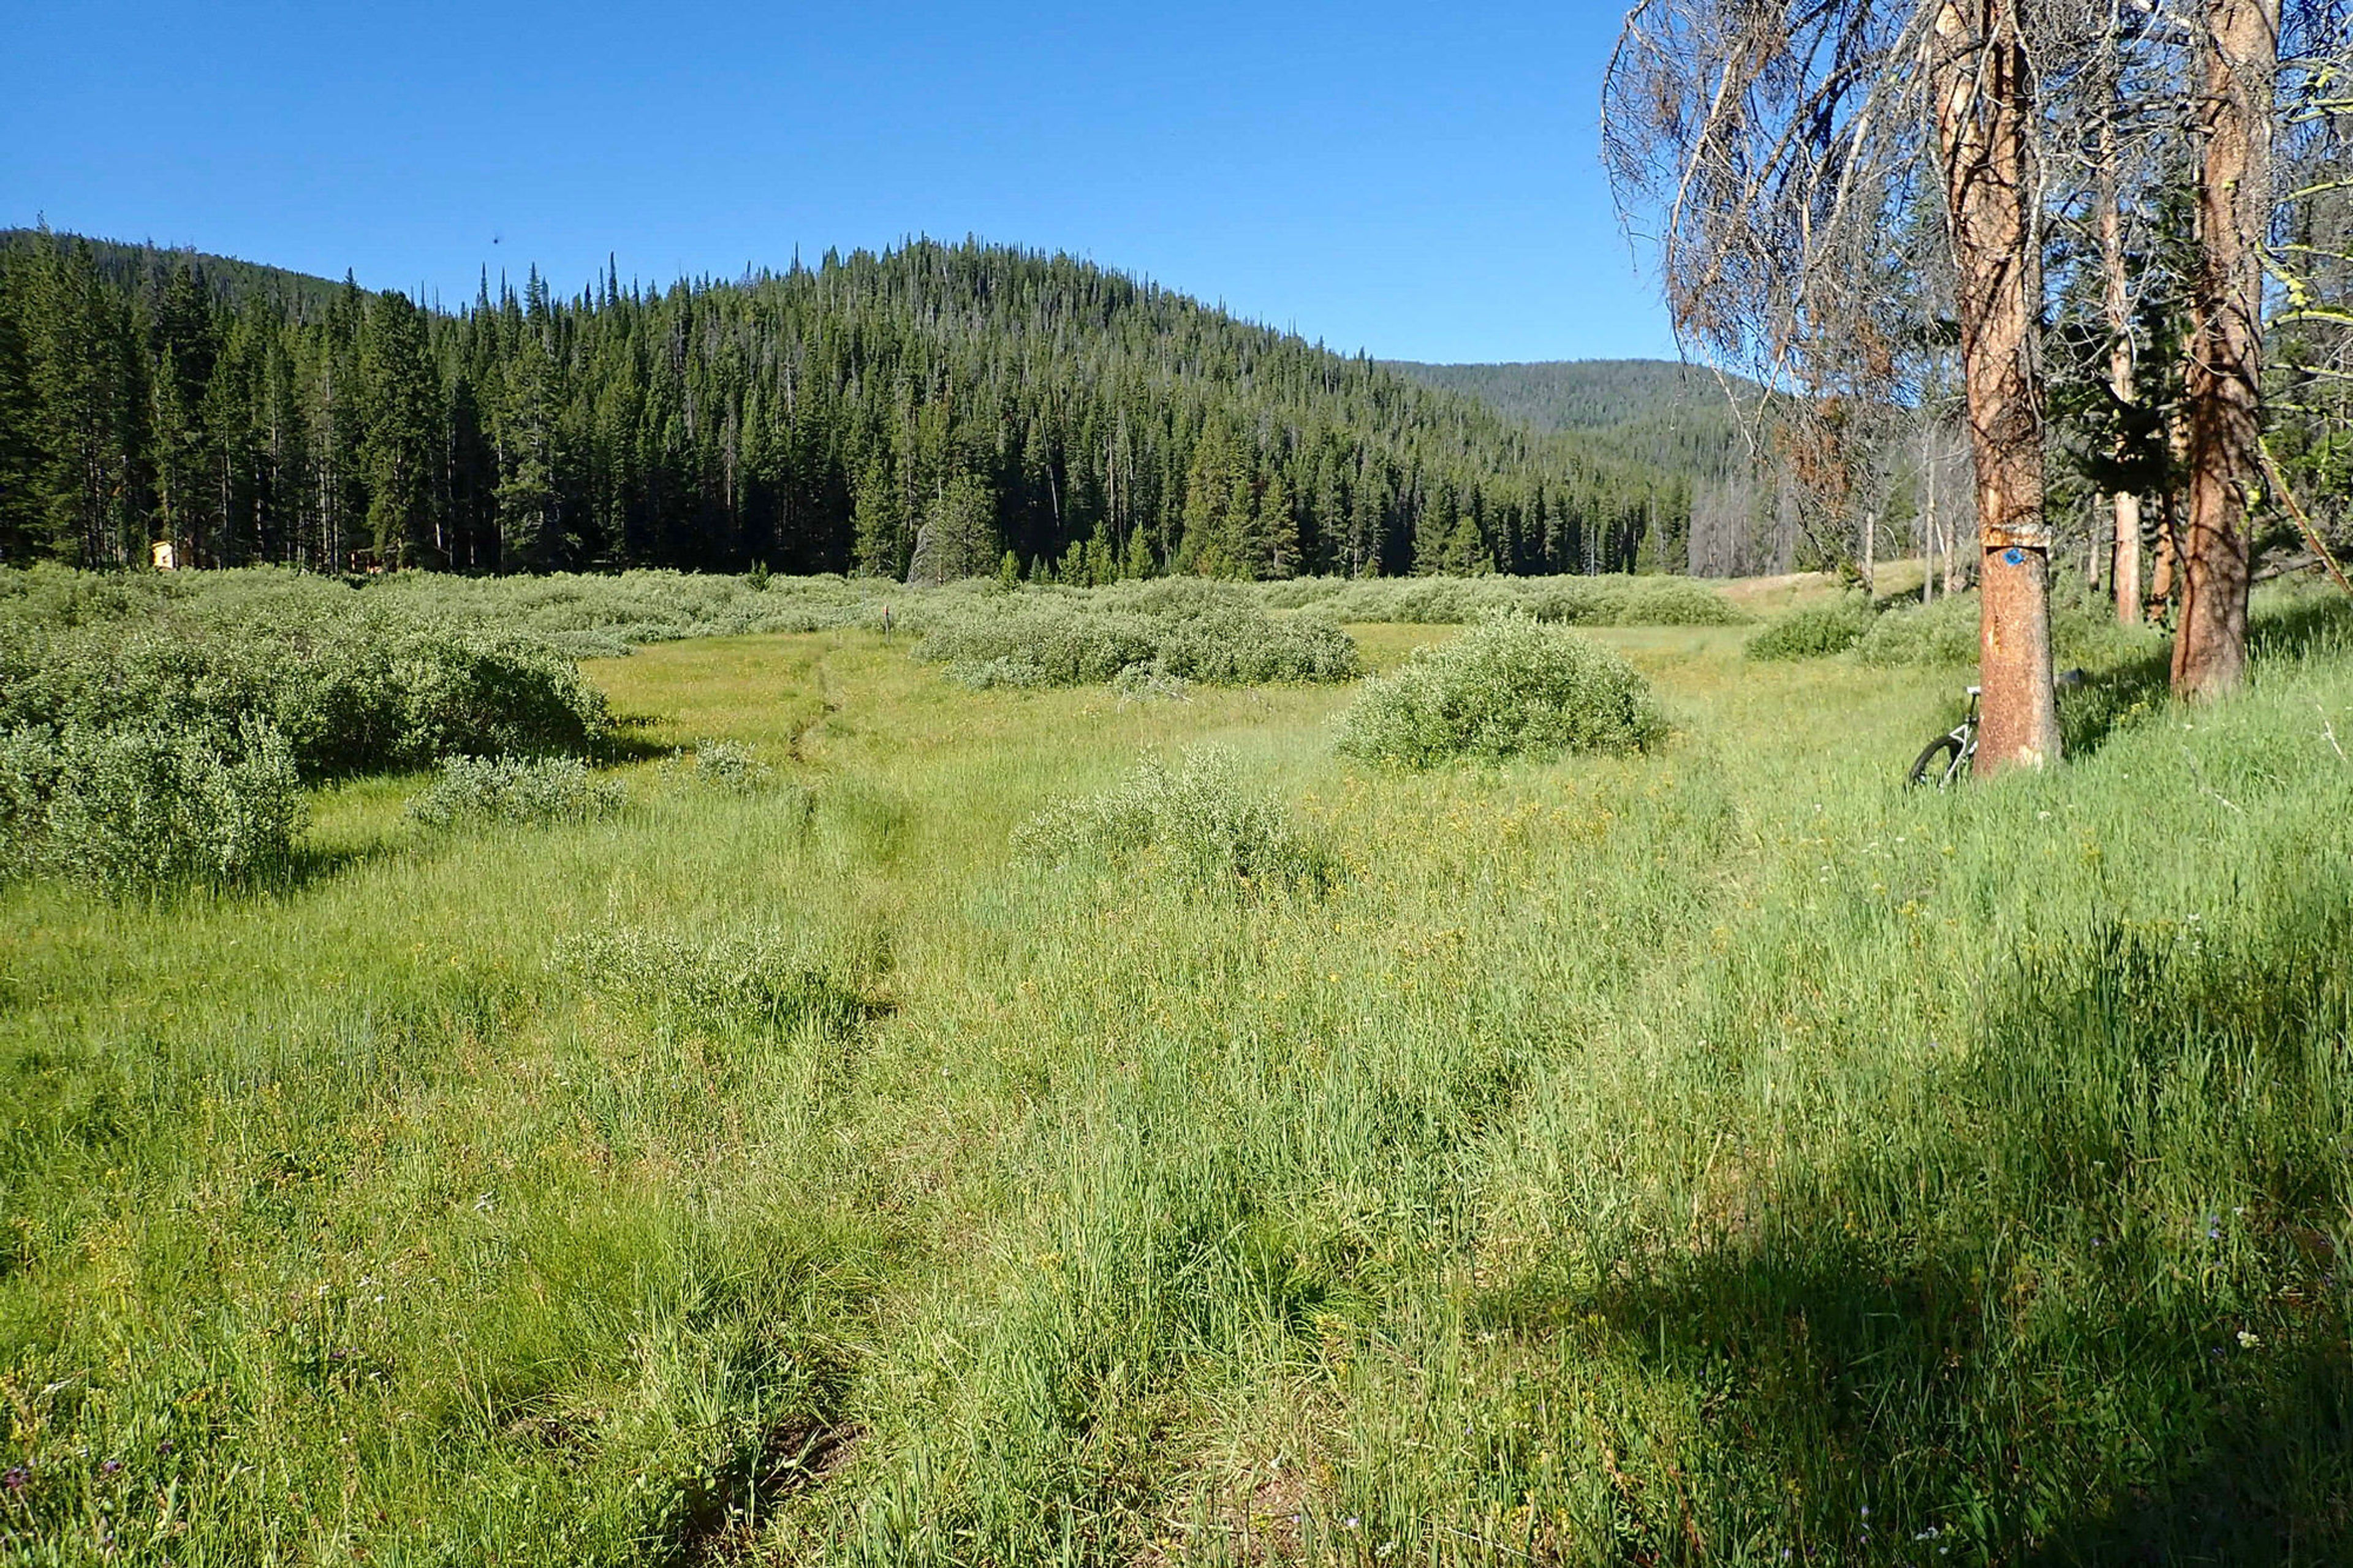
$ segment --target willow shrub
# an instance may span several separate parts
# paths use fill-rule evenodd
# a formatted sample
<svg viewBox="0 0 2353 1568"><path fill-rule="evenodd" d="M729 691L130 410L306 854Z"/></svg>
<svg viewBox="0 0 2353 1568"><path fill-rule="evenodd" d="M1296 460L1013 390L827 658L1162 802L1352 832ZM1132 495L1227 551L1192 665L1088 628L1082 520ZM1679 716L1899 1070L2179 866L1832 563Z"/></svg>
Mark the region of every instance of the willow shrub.
<svg viewBox="0 0 2353 1568"><path fill-rule="evenodd" d="M1744 651L1751 660L1784 660L1825 657L1842 652L1861 642L1873 627L1873 615L1868 603L1858 596L1835 604L1799 609L1778 618L1749 639Z"/></svg>
<svg viewBox="0 0 2353 1568"><path fill-rule="evenodd" d="M264 721L284 737L302 774L315 778L426 765L449 753L548 753L585 752L604 735L607 722L605 701L569 658L541 640L370 607L345 590L343 601L287 601L234 613L165 614L132 622L96 620L63 625L0 617L0 724L231 731L242 722Z"/></svg>
<svg viewBox="0 0 2353 1568"><path fill-rule="evenodd" d="M1576 752L1627 752L1644 748L1662 737L1666 727L1647 683L1619 654L1573 632L1514 616L1481 624L1448 644L1418 649L1398 668L1367 681L1357 702L1343 716L1337 747L1343 754L1418 768L1458 758L1544 757Z"/></svg>
<svg viewBox="0 0 2353 1568"><path fill-rule="evenodd" d="M289 868L308 813L290 745L273 726L249 721L230 731L144 727L108 730L74 723L54 733L26 726L0 734L0 876L54 876L121 897L188 882L243 885L280 874Z"/></svg>
<svg viewBox="0 0 2353 1568"><path fill-rule="evenodd" d="M623 804L619 784L598 777L575 758L543 758L455 756L445 759L432 784L407 804L408 816L432 827L492 823L518 825L556 821L586 821L611 815Z"/></svg>
<svg viewBox="0 0 2353 1568"><path fill-rule="evenodd" d="M934 600L921 610L926 630L914 657L946 666L950 678L971 686L1050 687L1105 684L1139 665L1166 678L1210 685L1335 682L1354 678L1362 668L1355 641L1330 621L1312 616L1273 616L1244 590L1196 581L1162 580L1105 590L975 594Z"/></svg>
<svg viewBox="0 0 2353 1568"><path fill-rule="evenodd" d="M1403 579L1299 579L1261 585L1256 592L1261 602L1276 608L1310 608L1339 621L1424 624L1468 624L1517 612L1541 623L1595 626L1746 624L1750 617L1704 582L1683 576L1662 575L1420 577Z"/></svg>
<svg viewBox="0 0 2353 1568"><path fill-rule="evenodd" d="M1856 645L1856 657L1864 664L1880 668L1975 665L1979 656L1979 607L1978 595L1973 591L1891 611L1877 617ZM2119 626L2105 602L2063 582L2053 585L2049 612L2054 658L2061 666L2078 664L2117 665L2160 650L2164 636L2154 627Z"/></svg>
<svg viewBox="0 0 2353 1568"><path fill-rule="evenodd" d="M1293 824L1278 800L1246 786L1232 754L1217 747L1187 750L1173 769L1157 758L1147 759L1124 784L1106 793L1060 802L1022 821L1012 833L1013 847L1021 857L1050 867L1092 861L1124 867L1154 856L1185 884L1201 892L1276 888L1314 892L1329 885L1338 870L1334 857Z"/></svg>

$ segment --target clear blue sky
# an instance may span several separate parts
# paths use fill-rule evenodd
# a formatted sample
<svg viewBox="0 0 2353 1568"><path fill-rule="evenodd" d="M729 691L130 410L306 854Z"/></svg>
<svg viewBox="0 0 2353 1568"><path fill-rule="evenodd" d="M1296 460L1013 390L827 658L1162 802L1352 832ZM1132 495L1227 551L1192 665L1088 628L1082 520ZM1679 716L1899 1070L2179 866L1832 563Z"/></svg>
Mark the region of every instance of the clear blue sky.
<svg viewBox="0 0 2353 1568"><path fill-rule="evenodd" d="M518 276L535 261L560 289L577 289L615 255L625 279L720 274L924 233L1072 251L1351 351L1439 361L1671 355L1663 314L1615 229L1596 153L1597 85L1620 13L1612 5L646 5L122 4L16 5L0 66L0 221L178 245L463 300L483 265Z"/></svg>

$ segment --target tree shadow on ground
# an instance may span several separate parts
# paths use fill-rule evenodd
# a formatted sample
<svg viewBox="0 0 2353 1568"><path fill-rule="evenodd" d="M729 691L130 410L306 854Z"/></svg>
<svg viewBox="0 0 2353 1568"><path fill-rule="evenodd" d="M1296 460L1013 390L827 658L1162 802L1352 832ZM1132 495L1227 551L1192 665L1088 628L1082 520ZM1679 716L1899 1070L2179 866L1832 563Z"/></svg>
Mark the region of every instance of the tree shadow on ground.
<svg viewBox="0 0 2353 1568"><path fill-rule="evenodd" d="M2341 1115L2353 983L2330 963L2353 935L2353 909L2281 882L2232 932L2190 942L2118 921L2058 943L2022 944L1984 994L1982 1038L1937 1072L1935 1116L1820 1164L1773 1160L1692 1237L1585 1289L1508 1288L1482 1299L1479 1326L1538 1338L1598 1319L1612 1357L1692 1392L1714 1444L1674 1449L1640 1490L1686 1499L1684 1518L1792 1543L1801 1562L2325 1564L2353 1562L2353 1348L2347 1343ZM2191 1191L2234 1194L2215 1214L2174 1213ZM1659 1561L1701 1560L1662 1528L1649 1547Z"/></svg>
<svg viewBox="0 0 2353 1568"><path fill-rule="evenodd" d="M598 766L617 766L634 763L659 760L676 754L680 749L674 744L655 740L647 732L664 721L659 716L649 714L624 714L612 716L607 729L593 748L591 760Z"/></svg>
<svg viewBox="0 0 2353 1568"><path fill-rule="evenodd" d="M2337 593L2308 592L2263 605L2251 615L2248 648L2254 660L2297 658L2353 651L2353 599Z"/></svg>
<svg viewBox="0 0 2353 1568"><path fill-rule="evenodd" d="M2069 757L2093 755L2115 732L2146 715L2164 708L2171 701L2169 652L2160 649L2106 668L2085 671L2082 685L2063 686L2057 694L2063 751Z"/></svg>

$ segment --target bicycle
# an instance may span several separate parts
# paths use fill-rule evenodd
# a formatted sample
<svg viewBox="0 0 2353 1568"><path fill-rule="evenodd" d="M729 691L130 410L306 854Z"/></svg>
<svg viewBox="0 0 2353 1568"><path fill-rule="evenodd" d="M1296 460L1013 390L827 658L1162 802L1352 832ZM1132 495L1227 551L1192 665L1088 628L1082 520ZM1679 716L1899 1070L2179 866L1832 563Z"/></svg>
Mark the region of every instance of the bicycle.
<svg viewBox="0 0 2353 1568"><path fill-rule="evenodd" d="M1976 748L1980 712L1981 686L1968 686L1968 707L1962 721L1951 731L1931 742L1915 762L1906 776L1907 785L1917 786L1933 782L1937 788L1948 787L1955 779L1968 773Z"/></svg>
<svg viewBox="0 0 2353 1568"><path fill-rule="evenodd" d="M1931 783L1943 789L1969 772L1977 745L1982 687L1973 685L1966 688L1969 704L1962 721L1951 731L1931 742L1915 761L1906 777L1907 785L1917 786ZM2084 686L2086 676L2081 668L2060 672L2054 679L2054 690Z"/></svg>

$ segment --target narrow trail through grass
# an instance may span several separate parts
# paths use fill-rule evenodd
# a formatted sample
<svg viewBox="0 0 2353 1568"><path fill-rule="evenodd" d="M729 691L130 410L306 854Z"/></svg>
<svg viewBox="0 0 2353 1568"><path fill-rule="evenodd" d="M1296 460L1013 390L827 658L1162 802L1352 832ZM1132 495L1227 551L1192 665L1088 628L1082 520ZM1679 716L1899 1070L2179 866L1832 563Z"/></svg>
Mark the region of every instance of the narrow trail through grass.
<svg viewBox="0 0 2353 1568"><path fill-rule="evenodd" d="M349 782L314 796L317 874L276 895L112 907L49 885L0 890L0 1384L18 1478L0 1496L10 1561L164 1563L1780 1563L2339 1560L2352 1535L2352 1072L2348 1039L2353 821L2353 658L2326 637L2267 662L2253 693L2211 710L2133 714L2073 766L1948 795L1904 793L1897 773L1958 701L1959 673L1742 660L1746 627L1597 631L1652 679L1674 734L1651 754L1402 774L1333 757L1346 688L1191 688L1180 700L1124 701L1102 689L968 691L864 630L671 643L586 667L646 751L732 740L773 771L760 786L723 791L654 760L617 768L629 804L608 821L432 833L401 815L422 778ZM1197 744L1221 746L1339 866L1328 887L1203 889L1155 859L1045 868L1009 849L1018 822ZM1375 669L1456 627L1352 627Z"/></svg>

